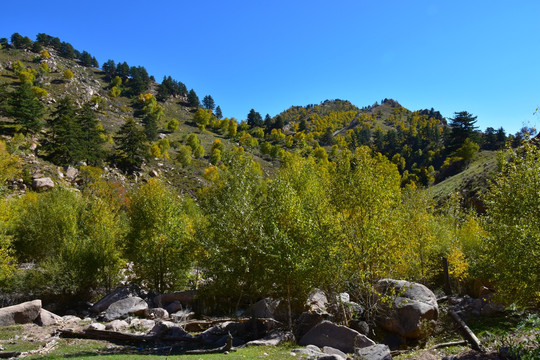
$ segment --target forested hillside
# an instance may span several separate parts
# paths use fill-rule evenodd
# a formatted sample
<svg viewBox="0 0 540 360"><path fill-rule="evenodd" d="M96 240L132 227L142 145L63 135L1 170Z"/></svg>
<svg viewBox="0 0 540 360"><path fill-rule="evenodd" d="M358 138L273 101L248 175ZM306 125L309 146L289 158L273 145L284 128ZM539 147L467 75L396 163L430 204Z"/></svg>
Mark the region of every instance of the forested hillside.
<svg viewBox="0 0 540 360"><path fill-rule="evenodd" d="M536 306L540 298L540 256L540 213L538 143L529 139L530 128L508 136L503 129L478 131L474 115L460 109L448 120L434 109L409 111L392 98L361 108L343 100L326 100L317 105L292 107L275 116L263 116L253 109L243 119L225 118L211 95L200 96L181 81L167 76L159 83L141 66L110 59L101 66L90 53L42 33L34 41L15 33L10 39L0 39L0 289L6 300L23 294L92 300L123 281L135 282L156 293L192 288L220 297L219 311L226 312L267 296L286 298L290 304L298 304L314 286L332 292L349 291L360 303L376 280L387 277L411 279L440 289L443 285L441 258L448 258L452 285L463 292L474 292L480 283L495 287L501 302Z"/></svg>

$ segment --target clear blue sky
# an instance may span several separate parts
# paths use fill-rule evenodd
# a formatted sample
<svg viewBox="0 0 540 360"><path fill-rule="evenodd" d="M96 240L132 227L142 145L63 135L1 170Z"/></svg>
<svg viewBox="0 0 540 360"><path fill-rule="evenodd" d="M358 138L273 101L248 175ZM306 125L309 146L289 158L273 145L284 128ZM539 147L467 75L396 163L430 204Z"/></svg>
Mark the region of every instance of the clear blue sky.
<svg viewBox="0 0 540 360"><path fill-rule="evenodd" d="M226 116L244 120L251 107L262 114L274 115L293 105L317 104L326 99L346 99L358 106L369 105L384 98L393 98L410 110L434 107L447 117L463 109L477 116L480 129L503 126L510 134L525 126L535 126L540 118L532 113L540 103L540 20L540 1L430 1L426 0L362 1L277 0L225 1L29 1L22 3L6 0L2 5L2 18L0 22L0 37L10 37L15 31L34 40L37 33L43 32L71 43L77 50L90 52L101 64L108 59L144 66L159 81L167 74L196 91L200 99L209 93Z"/></svg>

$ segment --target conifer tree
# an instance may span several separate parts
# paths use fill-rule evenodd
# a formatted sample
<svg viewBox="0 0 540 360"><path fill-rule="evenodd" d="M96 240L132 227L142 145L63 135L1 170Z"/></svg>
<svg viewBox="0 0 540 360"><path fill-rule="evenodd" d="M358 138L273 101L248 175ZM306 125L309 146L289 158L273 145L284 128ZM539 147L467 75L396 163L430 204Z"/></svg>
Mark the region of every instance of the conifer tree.
<svg viewBox="0 0 540 360"><path fill-rule="evenodd" d="M80 141L81 135L81 129L79 124L76 120L76 109L75 105L70 97L65 97L59 101L56 110L52 113L52 117L47 121L50 129L51 134L49 142L43 147L48 151L50 159L57 164L73 164L83 159L84 155L84 150L83 145Z"/></svg>
<svg viewBox="0 0 540 360"><path fill-rule="evenodd" d="M215 110L215 117L218 119L222 119L223 116L222 111L220 107L221 106L217 106Z"/></svg>
<svg viewBox="0 0 540 360"><path fill-rule="evenodd" d="M23 83L19 88L12 92L8 101L7 112L9 116L15 119L16 123L20 124L26 133L36 133L42 128L42 119L44 112L44 107L36 97L31 85L27 83Z"/></svg>
<svg viewBox="0 0 540 360"><path fill-rule="evenodd" d="M85 103L79 112L77 119L76 117L80 130L80 142L83 153L83 158L90 164L96 165L100 163L105 155L101 145L106 141L102 138L103 132L99 125L95 111L91 107L91 103Z"/></svg>
<svg viewBox="0 0 540 360"><path fill-rule="evenodd" d="M115 137L116 143L116 158L119 165L122 168L126 171L131 173L137 170L143 163L147 152L146 137L143 130L138 126L132 118L129 118L122 126Z"/></svg>
<svg viewBox="0 0 540 360"><path fill-rule="evenodd" d="M198 107L200 103L197 95L193 89L191 89L188 94L187 97L188 102L189 106L194 107Z"/></svg>
<svg viewBox="0 0 540 360"><path fill-rule="evenodd" d="M203 106L208 110L214 110L215 104L213 99L210 95L206 95L203 99Z"/></svg>

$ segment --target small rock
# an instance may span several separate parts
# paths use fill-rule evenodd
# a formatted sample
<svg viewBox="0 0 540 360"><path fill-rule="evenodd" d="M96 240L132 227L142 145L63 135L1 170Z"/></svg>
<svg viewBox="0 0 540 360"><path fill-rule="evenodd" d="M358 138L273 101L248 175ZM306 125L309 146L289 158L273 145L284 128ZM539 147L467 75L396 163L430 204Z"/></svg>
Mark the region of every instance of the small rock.
<svg viewBox="0 0 540 360"><path fill-rule="evenodd" d="M106 330L117 331L121 331L119 330L125 329L129 327L129 325L126 321L117 319L110 322L105 325L106 326Z"/></svg>
<svg viewBox="0 0 540 360"><path fill-rule="evenodd" d="M33 180L32 187L37 191L43 191L48 190L54 188L55 185L53 181L50 177L44 177L42 178L37 178Z"/></svg>
<svg viewBox="0 0 540 360"><path fill-rule="evenodd" d="M388 346L381 344L376 344L374 345L362 348L356 348L354 351L354 359L361 360L393 360Z"/></svg>
<svg viewBox="0 0 540 360"><path fill-rule="evenodd" d="M91 323L87 328L87 329L92 330L97 330L102 331L106 329L106 326L104 324L100 323Z"/></svg>

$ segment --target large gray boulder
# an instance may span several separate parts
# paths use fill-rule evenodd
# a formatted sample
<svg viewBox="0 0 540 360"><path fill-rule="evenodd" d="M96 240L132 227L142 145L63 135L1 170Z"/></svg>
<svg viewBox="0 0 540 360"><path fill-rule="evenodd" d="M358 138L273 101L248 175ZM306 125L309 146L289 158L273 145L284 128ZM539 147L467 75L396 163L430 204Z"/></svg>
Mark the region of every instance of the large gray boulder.
<svg viewBox="0 0 540 360"><path fill-rule="evenodd" d="M402 280L382 279L375 286L376 290L382 294L393 297L392 306L383 309L383 315L377 319L378 325L390 332L395 333L407 338L419 338L427 336L432 323L438 318L438 307L436 297L433 292L423 285Z"/></svg>
<svg viewBox="0 0 540 360"><path fill-rule="evenodd" d="M371 346L363 348L356 348L354 354L354 360L393 360L389 349L387 345L381 344L376 344Z"/></svg>
<svg viewBox="0 0 540 360"><path fill-rule="evenodd" d="M101 314L101 318L105 321L109 321L125 317L129 314L141 312L144 312L144 310L148 309L148 305L142 298L134 296L135 297L129 297L115 302L108 307L106 311Z"/></svg>
<svg viewBox="0 0 540 360"><path fill-rule="evenodd" d="M310 330L300 339L299 344L303 346L310 345L315 345L319 347L329 346L340 350L346 353L352 353L355 347L364 347L376 344L370 339L356 331L345 326L335 324L329 321L323 321Z"/></svg>
<svg viewBox="0 0 540 360"><path fill-rule="evenodd" d="M244 312L243 316L247 317L264 318L274 318L276 310L280 303L280 300L274 300L270 298L266 298L257 302L249 309Z"/></svg>
<svg viewBox="0 0 540 360"><path fill-rule="evenodd" d="M109 306L115 302L129 297L136 296L140 296L140 290L138 286L134 285L125 285L127 286L120 287L114 290L96 303L89 310L94 313L100 313L106 310Z"/></svg>
<svg viewBox="0 0 540 360"><path fill-rule="evenodd" d="M42 308L38 316L35 320L35 323L39 325L40 326L46 326L55 325L61 322L63 318L59 316Z"/></svg>
<svg viewBox="0 0 540 360"><path fill-rule="evenodd" d="M42 308L42 304L41 300L33 300L35 301L26 302L19 304L2 308L0 308L0 326L8 326L18 324L25 324L34 322L39 315Z"/></svg>

